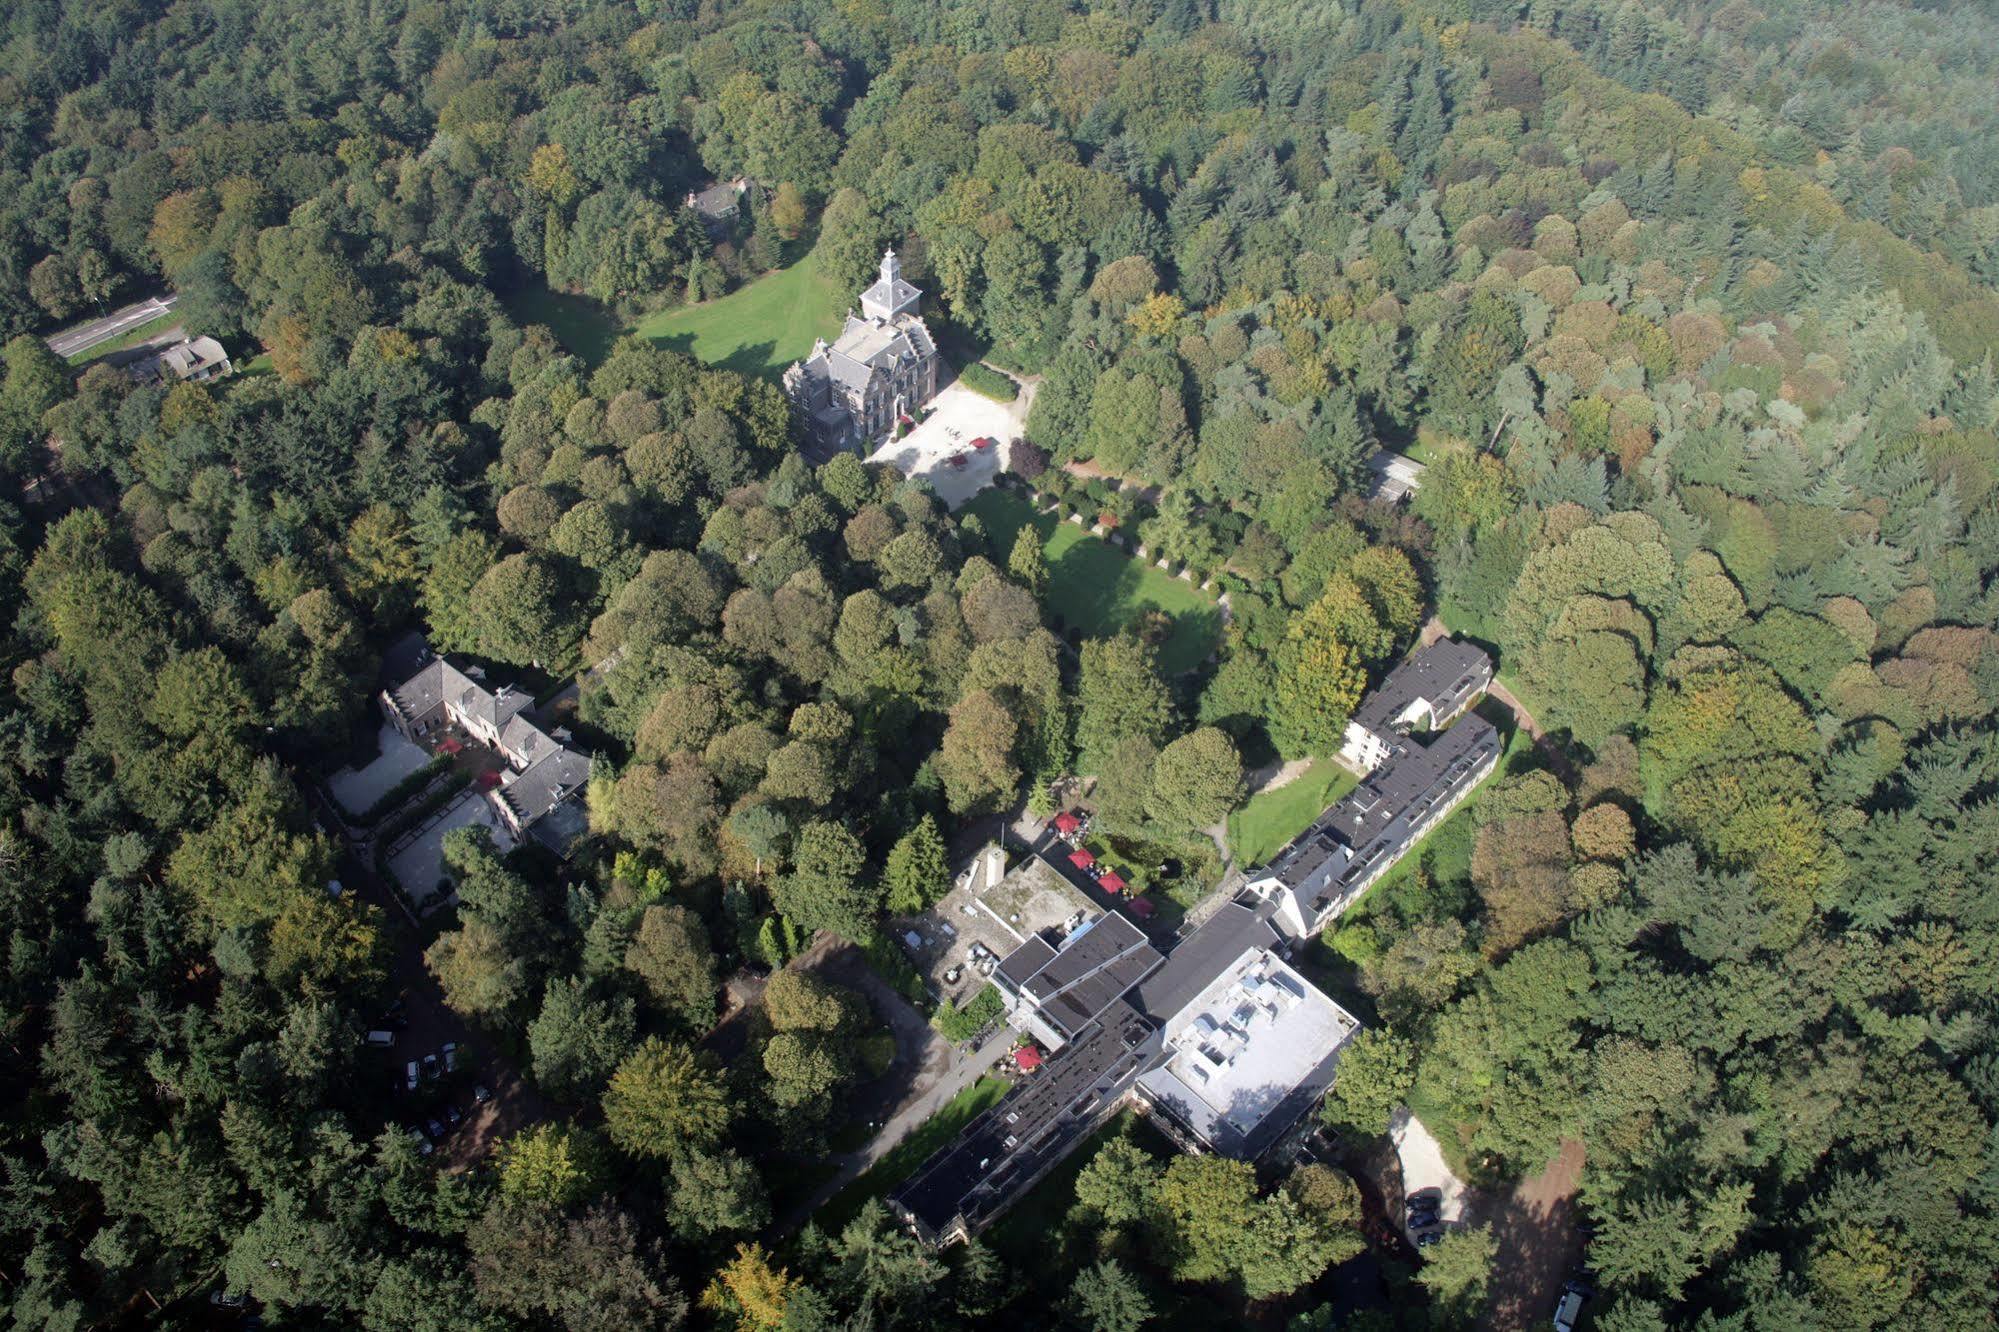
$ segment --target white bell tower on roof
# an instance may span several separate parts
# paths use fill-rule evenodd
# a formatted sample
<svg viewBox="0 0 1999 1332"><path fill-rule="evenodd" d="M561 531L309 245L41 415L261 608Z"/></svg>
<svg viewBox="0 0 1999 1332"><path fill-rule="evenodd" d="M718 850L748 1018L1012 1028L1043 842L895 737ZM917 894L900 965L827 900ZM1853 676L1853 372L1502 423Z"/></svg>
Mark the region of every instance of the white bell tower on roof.
<svg viewBox="0 0 1999 1332"><path fill-rule="evenodd" d="M864 318L892 321L901 315L915 313L920 297L920 291L902 279L899 260L892 249L887 249L882 259L877 282L861 294L860 303Z"/></svg>

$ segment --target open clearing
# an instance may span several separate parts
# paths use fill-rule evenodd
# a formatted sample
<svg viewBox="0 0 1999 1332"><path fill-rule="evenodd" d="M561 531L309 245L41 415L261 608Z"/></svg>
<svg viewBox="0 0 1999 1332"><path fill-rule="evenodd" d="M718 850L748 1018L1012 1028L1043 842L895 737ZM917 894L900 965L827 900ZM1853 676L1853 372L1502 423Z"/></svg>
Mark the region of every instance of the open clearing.
<svg viewBox="0 0 1999 1332"><path fill-rule="evenodd" d="M603 361L618 338L629 332L721 368L774 378L787 366L809 352L816 337L832 338L841 326L843 295L819 275L815 255L808 253L796 263L770 273L719 298L691 306L676 306L644 317L634 327L621 324L612 310L588 296L554 291L538 284L519 287L507 297L511 313L520 323L546 325L566 349L592 367Z"/></svg>
<svg viewBox="0 0 1999 1332"><path fill-rule="evenodd" d="M842 295L819 274L816 256L808 254L798 262L714 300L663 311L641 321L635 330L639 336L691 355L708 364L750 375L775 375L810 351L816 337L832 338L840 329Z"/></svg>
<svg viewBox="0 0 1999 1332"><path fill-rule="evenodd" d="M1279 788L1254 796L1229 818L1229 845L1238 866L1260 866L1309 826L1320 813L1355 787L1358 779L1330 758L1319 758L1301 776Z"/></svg>
<svg viewBox="0 0 1999 1332"><path fill-rule="evenodd" d="M956 510L996 479L1003 456L1024 425L1013 403L999 403L956 381L946 385L930 403L929 416L903 439L882 444L867 461L894 466L906 476L925 480L947 508ZM997 441L984 449L974 449L973 440L983 437ZM954 467L953 457L962 461Z"/></svg>
<svg viewBox="0 0 1999 1332"><path fill-rule="evenodd" d="M1046 602L1063 623L1090 637L1108 637L1137 624L1149 611L1158 610L1172 620L1172 628L1157 649L1161 670L1170 677L1195 668L1213 649L1220 634L1221 611L1213 599L1189 583L1139 561L1074 524L1060 521L1053 514L1035 514L1027 502L1011 492L995 489L982 492L967 503L962 512L977 515L1003 562L1022 526L1032 523L1043 539L1043 552L1051 573Z"/></svg>

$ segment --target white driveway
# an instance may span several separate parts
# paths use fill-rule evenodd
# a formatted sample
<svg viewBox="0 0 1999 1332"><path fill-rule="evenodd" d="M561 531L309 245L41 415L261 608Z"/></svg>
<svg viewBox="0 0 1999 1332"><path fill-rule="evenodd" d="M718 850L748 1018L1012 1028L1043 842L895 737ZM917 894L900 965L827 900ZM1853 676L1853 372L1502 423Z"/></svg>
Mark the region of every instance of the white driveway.
<svg viewBox="0 0 1999 1332"><path fill-rule="evenodd" d="M360 768L344 768L330 777L327 784L337 802L349 816L360 817L400 782L420 769L429 761L430 755L384 720L379 727L377 757Z"/></svg>
<svg viewBox="0 0 1999 1332"><path fill-rule="evenodd" d="M434 814L418 836L390 859L389 869L417 912L426 913L442 901L449 901L456 892L443 865L443 842L448 833L460 827L483 826L490 831L496 850L503 855L513 847L513 838L500 823L489 799L478 790L468 790L450 805Z"/></svg>
<svg viewBox="0 0 1999 1332"><path fill-rule="evenodd" d="M1436 1140L1429 1130L1404 1107L1398 1107L1390 1119L1389 1134L1397 1150L1401 1163L1404 1198L1429 1189L1440 1195L1439 1219L1447 1225L1463 1219L1466 1203L1466 1187L1451 1171Z"/></svg>
<svg viewBox="0 0 1999 1332"><path fill-rule="evenodd" d="M954 510L996 479L1007 447L1019 436L1029 396L1025 394L1011 403L996 402L954 381L932 399L930 416L901 440L883 444L867 461L891 464L908 476L924 478L947 507ZM972 441L985 436L999 442L982 450L972 448ZM963 457L962 466L951 465L954 457Z"/></svg>

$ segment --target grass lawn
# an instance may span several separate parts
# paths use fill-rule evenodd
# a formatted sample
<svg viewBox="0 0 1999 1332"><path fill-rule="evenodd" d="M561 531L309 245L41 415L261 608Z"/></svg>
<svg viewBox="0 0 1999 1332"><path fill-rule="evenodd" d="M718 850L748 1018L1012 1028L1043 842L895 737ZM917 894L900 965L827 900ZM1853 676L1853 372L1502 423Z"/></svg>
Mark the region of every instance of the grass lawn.
<svg viewBox="0 0 1999 1332"><path fill-rule="evenodd" d="M1054 514L1035 514L1026 501L1008 491L990 488L970 500L959 512L977 514L1003 564L1020 528L1031 521L1043 539L1043 550L1051 575L1047 603L1061 621L1091 637L1109 637L1156 608L1174 622L1158 653L1161 670L1170 677L1195 668L1213 649L1220 633L1220 612L1214 600L1194 586L1136 560L1077 525L1059 521Z"/></svg>
<svg viewBox="0 0 1999 1332"><path fill-rule="evenodd" d="M845 297L819 275L816 257L809 253L798 262L715 300L660 312L643 320L635 330L641 337L690 354L708 364L747 374L774 375L809 352L816 337L832 337L841 327L840 311Z"/></svg>
<svg viewBox="0 0 1999 1332"><path fill-rule="evenodd" d="M1322 811L1354 788L1358 780L1332 759L1316 759L1304 774L1281 788L1257 795L1229 817L1229 844L1239 866L1260 866L1312 823Z"/></svg>
<svg viewBox="0 0 1999 1332"><path fill-rule="evenodd" d="M955 1137L972 1119L1003 1097L1012 1084L1002 1078L986 1076L973 1083L900 1142L857 1179L826 1202L813 1217L829 1233L836 1234L870 1198L883 1198L912 1174L938 1149Z"/></svg>
<svg viewBox="0 0 1999 1332"><path fill-rule="evenodd" d="M168 312L130 329L115 338L98 344L67 358L66 364L71 367L82 367L102 358L110 353L135 346L159 335L175 325L177 316L173 311Z"/></svg>

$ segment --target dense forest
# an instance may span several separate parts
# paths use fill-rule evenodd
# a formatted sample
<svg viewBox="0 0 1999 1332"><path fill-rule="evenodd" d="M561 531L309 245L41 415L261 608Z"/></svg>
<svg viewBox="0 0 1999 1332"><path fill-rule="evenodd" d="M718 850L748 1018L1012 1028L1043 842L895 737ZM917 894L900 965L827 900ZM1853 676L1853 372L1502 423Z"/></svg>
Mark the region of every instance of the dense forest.
<svg viewBox="0 0 1999 1332"><path fill-rule="evenodd" d="M215 1326L209 1292L246 1292L272 1327L623 1328L1470 1326L1483 1306L1495 1245L1470 1229L1415 1266L1383 1261L1393 1299L1337 1321L1324 1271L1362 1248L1352 1184L1318 1166L1275 1180L1114 1139L1072 1176L1033 1249L924 1250L874 1202L794 1230L779 1223L841 1136L877 1022L861 993L783 964L828 931L907 985L883 923L940 895L969 836L1081 775L1106 832L1185 862L1189 901L1225 873L1210 838L1259 764L1334 752L1349 712L1433 616L1494 651L1504 683L1547 731L1318 946L1320 973L1364 1019L1324 1114L1357 1159L1407 1103L1473 1182L1500 1189L1580 1141L1603 1329L1988 1326L1999 1254L1999 588L1999 18L1976 0L968 0L387 3L23 0L0 17L0 655L0 1098L0 1305L17 1328ZM523 292L570 293L623 317L705 299L810 253L842 291L859 287L893 244L951 346L1038 381L1018 485L1108 515L1230 597L1226 635L1192 673L1159 666L1156 626L1091 641L1053 615L1040 548L997 538L886 467L806 460L778 386L627 337L599 358L532 321ZM589 845L570 862L453 837L458 906L421 926L357 891L316 791L373 730L382 653L409 630L539 690L589 669L575 723L593 748ZM416 975L526 1077L543 1112L472 1169L437 1169L361 1037L404 986ZM67 366L42 340L68 322L171 287L182 324L225 341L246 371L211 384L139 385L113 365ZM759 181L748 217L717 236L681 202L710 179ZM769 971L740 1050L710 1046L727 975ZM1409 504L1368 500L1368 459L1385 444L1428 464Z"/></svg>

